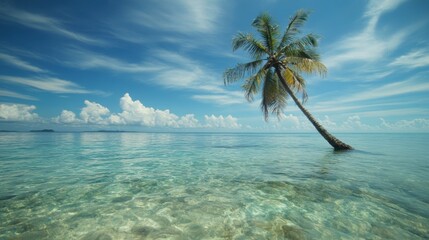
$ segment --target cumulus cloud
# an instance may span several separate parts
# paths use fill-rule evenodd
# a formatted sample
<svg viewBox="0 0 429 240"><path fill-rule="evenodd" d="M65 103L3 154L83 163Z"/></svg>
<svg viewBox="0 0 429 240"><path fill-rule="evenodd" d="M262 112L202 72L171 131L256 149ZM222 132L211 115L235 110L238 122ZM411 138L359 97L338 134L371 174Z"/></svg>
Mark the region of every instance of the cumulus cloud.
<svg viewBox="0 0 429 240"><path fill-rule="evenodd" d="M372 130L372 127L368 125L361 122L361 120L360 116L356 115L355 115L347 118L347 119L341 126L342 129L351 131L368 130Z"/></svg>
<svg viewBox="0 0 429 240"><path fill-rule="evenodd" d="M122 112L118 114L124 121L127 124L138 124L146 126L159 126L178 127L177 121L175 121L179 118L177 115L173 114L168 110L160 110L149 107L144 106L139 100L133 100L127 92L120 100L120 104Z"/></svg>
<svg viewBox="0 0 429 240"><path fill-rule="evenodd" d="M205 115L205 123L200 123L194 114L187 114L183 116L179 116L167 110L161 110L146 106L138 100L133 100L127 92L123 97L120 98L120 107L122 111L118 113L111 113L108 108L98 103L87 100L84 101L85 106L81 111L78 118L74 112L64 109L60 115L52 119L52 122L66 124L74 124L78 123L85 124L112 125L139 125L149 127L191 128L223 128L234 129L241 128L241 126L238 122L238 119L229 115L225 117L221 115L217 116L213 115L209 116Z"/></svg>
<svg viewBox="0 0 429 240"><path fill-rule="evenodd" d="M234 129L241 128L241 124L238 123L237 118L235 118L230 115L224 117L221 115L217 116L213 115L210 116L206 115L204 116L206 124L205 127L212 128L225 128Z"/></svg>
<svg viewBox="0 0 429 240"><path fill-rule="evenodd" d="M402 120L395 122L389 122L382 118L381 119L381 126L385 129L387 129L397 131L414 131L429 130L429 119L419 118L411 120Z"/></svg>
<svg viewBox="0 0 429 240"><path fill-rule="evenodd" d="M99 124L105 124L105 121L104 116L108 115L110 113L109 109L105 107L100 104L86 100L84 102L85 106L86 105L81 111L80 116L82 120L86 123Z"/></svg>
<svg viewBox="0 0 429 240"><path fill-rule="evenodd" d="M287 122L285 123L291 124L293 128L299 128L301 124L301 123L298 117L292 114L287 115L283 114L282 119L282 121Z"/></svg>
<svg viewBox="0 0 429 240"><path fill-rule="evenodd" d="M195 117L194 114L186 114L186 115L181 117L178 121L179 126L182 126L188 128L194 128L201 127L200 123L199 122Z"/></svg>
<svg viewBox="0 0 429 240"><path fill-rule="evenodd" d="M37 108L33 105L15 104L0 104L0 120L11 121L34 121L39 119L38 115L32 112Z"/></svg>
<svg viewBox="0 0 429 240"><path fill-rule="evenodd" d="M76 114L74 112L66 110L63 110L61 114L57 117L53 118L53 121L56 123L64 123L68 124L77 123L83 122L80 119L76 118Z"/></svg>

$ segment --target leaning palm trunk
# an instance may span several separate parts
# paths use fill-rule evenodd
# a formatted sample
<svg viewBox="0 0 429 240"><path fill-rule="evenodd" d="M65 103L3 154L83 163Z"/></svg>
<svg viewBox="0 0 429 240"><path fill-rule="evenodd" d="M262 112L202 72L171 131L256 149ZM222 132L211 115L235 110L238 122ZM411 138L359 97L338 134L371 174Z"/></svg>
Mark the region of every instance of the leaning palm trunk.
<svg viewBox="0 0 429 240"><path fill-rule="evenodd" d="M301 103L287 84L280 71L277 67L276 69L276 73L279 78L281 81L282 85L289 96L291 96L294 101L299 108L313 125L317 130L325 139L335 150L349 150L353 149L351 146L343 142L332 135L320 124L318 122L312 115Z"/></svg>

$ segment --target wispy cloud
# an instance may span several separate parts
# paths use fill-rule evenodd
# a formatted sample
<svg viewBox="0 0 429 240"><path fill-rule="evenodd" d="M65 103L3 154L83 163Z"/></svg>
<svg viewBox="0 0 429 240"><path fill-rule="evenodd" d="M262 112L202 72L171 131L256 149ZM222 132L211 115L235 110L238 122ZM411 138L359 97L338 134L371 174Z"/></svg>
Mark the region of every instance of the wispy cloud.
<svg viewBox="0 0 429 240"><path fill-rule="evenodd" d="M171 1L167 4L159 1L152 0L150 1L143 1L141 5L135 6L129 10L129 17L131 21L139 25L157 30L184 33L206 33L211 32L216 29L217 22L221 13L220 1L204 1L182 0ZM148 7L146 7L150 5L150 11Z"/></svg>
<svg viewBox="0 0 429 240"><path fill-rule="evenodd" d="M215 95L213 94L197 95L193 95L192 98L199 101L213 103L213 102L222 105L238 104L242 104L245 103L243 94L241 92L237 92L239 96L234 92L230 93L226 92L223 94L219 94Z"/></svg>
<svg viewBox="0 0 429 240"><path fill-rule="evenodd" d="M174 52L160 49L152 50L147 57L151 58L151 62L131 63L104 55L81 49L71 49L66 51L69 59L63 62L69 66L76 67L83 69L102 69L133 74L144 72L150 74L141 80L167 88L183 90L199 90L200 94L192 96L192 98L199 101L208 102L224 105L229 104L244 103L242 92L233 91L229 91L224 88L219 74L202 66L199 62L192 60L184 55ZM131 75L135 78L139 79L139 75Z"/></svg>
<svg viewBox="0 0 429 240"><path fill-rule="evenodd" d="M397 58L391 63L390 62L390 66L399 66L409 68L417 68L422 67L429 66L429 51L426 49L420 49L408 53Z"/></svg>
<svg viewBox="0 0 429 240"><path fill-rule="evenodd" d="M26 95L22 94L7 90L4 90L0 89L0 96L7 97L22 99L26 100L30 100L34 101L38 100L38 99L31 96Z"/></svg>
<svg viewBox="0 0 429 240"><path fill-rule="evenodd" d="M43 72L48 72L36 66L30 64L22 60L17 57L3 53L0 52L0 61L2 61L8 64L24 70L40 73Z"/></svg>
<svg viewBox="0 0 429 240"><path fill-rule="evenodd" d="M382 117L397 116L401 116L420 115L427 115L429 111L425 109L419 108L399 108L399 109L379 110L358 112L359 115L367 117Z"/></svg>
<svg viewBox="0 0 429 240"><path fill-rule="evenodd" d="M29 78L10 76L6 76L0 75L0 81L27 86L37 89L49 92L56 93L62 93L81 94L98 93L94 91L87 90L77 84L70 81L65 80L56 78L49 77L43 78Z"/></svg>
<svg viewBox="0 0 429 240"><path fill-rule="evenodd" d="M198 49L202 46L210 46L209 51L220 43L213 38L209 38L208 35L214 36L223 24L223 20L222 16L225 11L225 6L226 1L222 0L201 1L185 0L177 0L165 2L153 0L148 0L144 1L134 1L130 2L117 12L118 16L115 16L115 21L111 20L106 20L106 25L109 33L117 39L124 41L141 44L150 42L159 44L163 43L180 47L182 49Z"/></svg>
<svg viewBox="0 0 429 240"><path fill-rule="evenodd" d="M428 73L422 73L403 81L388 83L374 87L372 86L336 98L331 98L327 101L320 99L309 107L312 112L319 113L326 113L335 112L343 115L353 113L358 113L367 114L364 116L368 116L371 114L377 117L377 111L380 114L388 114L390 115L402 113L403 116L406 111L399 110L395 112L395 109L405 109L404 106L409 106L413 108L412 106L419 106L428 100L426 99L421 99L409 98L410 95L423 94L429 91L429 83L425 79L425 75ZM420 114L424 114L424 108L417 109L416 107L413 113L420 111Z"/></svg>
<svg viewBox="0 0 429 240"><path fill-rule="evenodd" d="M411 79L403 81L395 82L383 85L382 86L362 91L339 100L341 102L349 102L366 101L370 100L383 98L390 97L412 93L425 92L429 91L429 82L419 82L414 79Z"/></svg>
<svg viewBox="0 0 429 240"><path fill-rule="evenodd" d="M131 63L115 58L101 54L95 53L87 50L79 49L71 49L66 51L69 59L63 62L72 67L77 67L83 69L105 69L113 71L133 73L148 72L162 70L164 67L153 63Z"/></svg>
<svg viewBox="0 0 429 240"><path fill-rule="evenodd" d="M8 5L4 4L0 4L0 18L8 21L13 22L35 29L52 33L88 44L105 44L105 42L101 40L97 39L78 33L68 29L61 21L54 18L45 16L40 14L32 13L24 10L18 9Z"/></svg>
<svg viewBox="0 0 429 240"><path fill-rule="evenodd" d="M363 17L365 18L367 22L365 27L362 31L347 37L333 44L328 56L325 59L325 64L330 68L340 67L347 63L354 62L373 62L385 58L386 53L395 49L404 41L405 37L409 35L414 30L410 28L398 30L393 34L388 37L382 35L376 28L379 20L382 15L397 8L405 0L371 0L368 5Z"/></svg>
<svg viewBox="0 0 429 240"><path fill-rule="evenodd" d="M163 50L158 50L152 54L158 62L166 66L166 68L154 74L152 81L154 83L169 88L193 90L198 90L200 94L192 95L192 98L199 101L207 102L224 105L227 104L245 103L242 92L236 91L230 91L224 88L220 74L212 70L206 68L199 62L192 60L185 56L177 53Z"/></svg>

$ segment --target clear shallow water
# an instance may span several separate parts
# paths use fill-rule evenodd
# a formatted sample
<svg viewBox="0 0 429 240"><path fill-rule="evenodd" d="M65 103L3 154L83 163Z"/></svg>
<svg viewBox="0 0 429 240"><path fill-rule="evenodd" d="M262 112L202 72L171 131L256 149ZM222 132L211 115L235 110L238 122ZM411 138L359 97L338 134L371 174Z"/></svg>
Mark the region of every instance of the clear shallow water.
<svg viewBox="0 0 429 240"><path fill-rule="evenodd" d="M429 134L343 134L338 137L360 150L334 153L318 134L245 134L123 133L0 133L0 239L358 239L429 239Z"/></svg>

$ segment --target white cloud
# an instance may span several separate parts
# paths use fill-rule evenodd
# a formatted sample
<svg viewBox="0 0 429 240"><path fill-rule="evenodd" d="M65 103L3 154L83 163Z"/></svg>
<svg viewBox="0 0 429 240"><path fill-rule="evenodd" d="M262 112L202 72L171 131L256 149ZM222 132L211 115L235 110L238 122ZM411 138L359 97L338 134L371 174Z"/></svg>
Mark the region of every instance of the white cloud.
<svg viewBox="0 0 429 240"><path fill-rule="evenodd" d="M397 58L389 65L394 66L400 66L408 68L416 68L420 67L429 66L429 51L421 49L420 50L416 50L408 53Z"/></svg>
<svg viewBox="0 0 429 240"><path fill-rule="evenodd" d="M63 93L80 94L95 93L95 92L87 90L75 83L65 80L57 78L48 77L42 78L29 78L10 76L6 76L0 75L0 81L5 81L10 83L23 85L46 91L56 93Z"/></svg>
<svg viewBox="0 0 429 240"><path fill-rule="evenodd" d="M337 127L337 123L331 120L329 116L325 115L324 118L325 119L319 120L320 124L322 124L325 128L329 129L333 129Z"/></svg>
<svg viewBox="0 0 429 240"><path fill-rule="evenodd" d="M236 96L238 95L230 92L225 92L225 94L213 95L209 94L205 95L193 95L192 98L199 101L211 103L216 103L221 105L240 104L245 103L244 93L239 92L240 96Z"/></svg>
<svg viewBox="0 0 429 240"><path fill-rule="evenodd" d="M86 100L84 102L85 106L86 105L81 111L80 116L83 121L83 122L93 124L106 124L104 117L110 113L109 109L105 107L100 104Z"/></svg>
<svg viewBox="0 0 429 240"><path fill-rule="evenodd" d="M428 115L429 113L428 109L420 108L395 108L397 109L381 110L365 111L359 112L357 113L361 116L370 117L379 117L400 116L421 115Z"/></svg>
<svg viewBox="0 0 429 240"><path fill-rule="evenodd" d="M389 83L376 87L372 86L371 88L358 91L354 93L347 93L345 97L333 98L328 101L318 101L312 109L313 112L333 112L356 111L359 109L377 109L381 107L410 104L414 104L414 102L393 100L393 97L409 94L415 94L429 92L429 83L425 81L426 73L423 73L406 80L397 82ZM386 99L385 101L391 100L390 102L378 103L369 103L376 99ZM373 110L375 114L377 111ZM366 102L368 103L361 103Z"/></svg>
<svg viewBox="0 0 429 240"><path fill-rule="evenodd" d="M157 30L162 30L170 32L189 33L208 33L214 31L216 28L218 19L220 18L221 9L219 5L220 1L204 1L182 0L169 1L168 3L156 1L146 1L140 6L134 6L128 13L130 20L136 24L143 25L144 27L153 28ZM150 10L148 10L147 5L150 5Z"/></svg>
<svg viewBox="0 0 429 240"><path fill-rule="evenodd" d="M203 94L191 95L191 98L200 101L224 105L245 103L243 93L238 91L229 91L224 88L222 79L220 74L204 67L198 62L178 53L159 49L151 52L151 62L131 63L107 56L80 49L72 49L67 51L69 56L68 60L64 61L67 65L84 69L95 69L99 68L114 71L132 73L138 73L145 72L150 74L140 81L149 82L153 84L159 85L166 88L193 90L198 90L201 94L206 92L209 94Z"/></svg>
<svg viewBox="0 0 429 240"><path fill-rule="evenodd" d="M398 47L410 33L413 29L408 29L398 30L387 37L382 35L379 30L376 29L379 18L384 14L397 8L405 0L371 0L367 6L364 16L367 20L367 26L360 32L345 38L333 44L333 49L329 51L329 54L324 61L328 68L340 67L344 64L355 61L366 62L373 62L384 58L387 53L392 51Z"/></svg>
<svg viewBox="0 0 429 240"><path fill-rule="evenodd" d="M156 59L167 67L163 70L156 73L152 82L161 86L169 88L195 90L199 90L199 94L190 96L194 99L200 101L224 105L245 103L243 93L239 91L232 91L225 89L220 74L209 69L202 67L204 65L187 57L170 51L158 50L153 53Z"/></svg>
<svg viewBox="0 0 429 240"><path fill-rule="evenodd" d="M84 69L105 69L113 71L132 73L136 73L158 71L163 70L164 66L152 63L131 63L127 62L114 58L104 55L95 53L90 51L79 49L71 49L66 51L69 56L69 60L64 61L67 65Z"/></svg>
<svg viewBox="0 0 429 240"><path fill-rule="evenodd" d="M365 16L370 17L374 17L378 18L383 14L386 12L393 10L398 7L401 3L405 2L407 0L371 0L367 6L366 13L365 11Z"/></svg>
<svg viewBox="0 0 429 240"><path fill-rule="evenodd" d="M46 72L46 71L36 66L34 66L22 60L17 57L9 55L4 53L0 53L0 60L6 63L21 69L34 72L38 72L38 73L42 72Z"/></svg>
<svg viewBox="0 0 429 240"><path fill-rule="evenodd" d="M338 102L348 102L365 101L369 100L389 97L406 94L413 93L424 92L429 91L429 82L420 82L415 79L410 79L403 81L390 83L384 85L357 93L344 98Z"/></svg>
<svg viewBox="0 0 429 240"><path fill-rule="evenodd" d="M204 116L206 124L205 127L210 128L223 128L236 129L241 128L241 124L238 123L237 118L235 118L230 115L224 117L221 115L218 116L212 115L209 116L207 115Z"/></svg>
<svg viewBox="0 0 429 240"><path fill-rule="evenodd" d="M194 114L187 114L184 116L180 117L180 118L177 122L179 126L187 128L197 128L201 127L200 123L199 122L195 117Z"/></svg>
<svg viewBox="0 0 429 240"><path fill-rule="evenodd" d="M394 131L419 131L424 130L428 131L429 129L429 119L419 118L418 118L411 120L402 120L394 122L389 122L382 118L381 119L381 126L386 129Z"/></svg>
<svg viewBox="0 0 429 240"><path fill-rule="evenodd" d="M16 98L21 99L30 100L34 101L39 99L26 95L18 93L12 91L4 90L0 89L0 96Z"/></svg>
<svg viewBox="0 0 429 240"><path fill-rule="evenodd" d="M33 105L15 104L0 104L0 120L11 121L35 121L39 119L38 115L32 112L37 108Z"/></svg>
<svg viewBox="0 0 429 240"><path fill-rule="evenodd" d="M360 116L356 115L346 118L348 119L340 126L340 129L351 131L371 130L371 126L368 125L361 122L361 120Z"/></svg>
<svg viewBox="0 0 429 240"><path fill-rule="evenodd" d="M154 126L171 127L178 127L177 120L180 118L168 110L160 110L149 107L144 106L139 100L134 101L127 92L120 100L120 104L122 112L117 115L122 118L126 124L141 124L139 125L154 127Z"/></svg>
<svg viewBox="0 0 429 240"><path fill-rule="evenodd" d="M53 121L56 123L63 123L67 124L80 123L83 121L81 120L76 118L76 114L74 112L66 110L63 110L60 115L60 116L53 118Z"/></svg>
<svg viewBox="0 0 429 240"><path fill-rule="evenodd" d="M125 120L118 115L117 114L114 114L110 115L107 119L107 123L115 125L124 125L126 124Z"/></svg>
<svg viewBox="0 0 429 240"><path fill-rule="evenodd" d="M304 126L303 124L306 119L301 119L297 116L292 114L285 115L287 114L282 114L275 125L276 128L280 128L295 129L303 130Z"/></svg>
<svg viewBox="0 0 429 240"><path fill-rule="evenodd" d="M223 90L220 86L221 81L215 77L217 74L200 66L203 65L196 61L178 53L164 50L159 50L151 52L156 62L166 67L163 70L158 72L154 77L153 82L168 88L187 89L203 90L208 91L222 92Z"/></svg>
<svg viewBox="0 0 429 240"><path fill-rule="evenodd" d="M168 110L161 110L145 106L138 100L133 100L127 92L120 100L120 106L122 111L118 113L111 113L109 109L97 103L86 100L84 102L85 106L80 113L80 118L77 118L75 113L64 109L59 116L52 118L52 121L56 123L71 124L79 123L105 125L139 125L149 127L191 128L221 128L234 129L241 128L241 124L238 123L238 119L229 115L225 117L221 115L217 116L213 115L209 116L205 115L205 124L201 124L195 116L194 114L187 114L180 117Z"/></svg>
<svg viewBox="0 0 429 240"><path fill-rule="evenodd" d="M32 13L22 10L11 7L4 4L0 4L0 18L9 21L17 23L31 28L56 34L85 43L90 44L98 44L96 45L104 44L104 41L98 40L70 30L65 27L60 21L54 18L48 17L38 14Z"/></svg>

